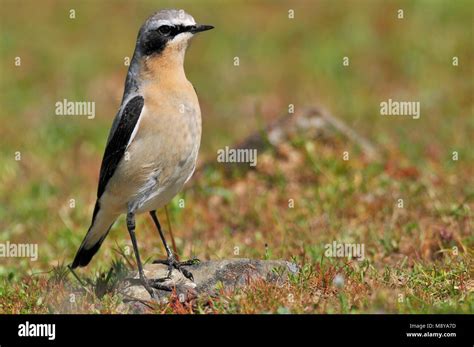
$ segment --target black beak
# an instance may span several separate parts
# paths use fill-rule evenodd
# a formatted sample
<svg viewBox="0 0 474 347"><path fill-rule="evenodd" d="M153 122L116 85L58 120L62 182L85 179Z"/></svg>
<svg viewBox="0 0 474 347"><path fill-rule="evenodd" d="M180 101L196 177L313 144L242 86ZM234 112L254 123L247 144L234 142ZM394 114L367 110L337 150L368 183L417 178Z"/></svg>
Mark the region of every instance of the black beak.
<svg viewBox="0 0 474 347"><path fill-rule="evenodd" d="M192 26L189 31L190 32L194 34L196 33L205 31L210 30L214 28L214 26L210 25L194 25L196 26Z"/></svg>

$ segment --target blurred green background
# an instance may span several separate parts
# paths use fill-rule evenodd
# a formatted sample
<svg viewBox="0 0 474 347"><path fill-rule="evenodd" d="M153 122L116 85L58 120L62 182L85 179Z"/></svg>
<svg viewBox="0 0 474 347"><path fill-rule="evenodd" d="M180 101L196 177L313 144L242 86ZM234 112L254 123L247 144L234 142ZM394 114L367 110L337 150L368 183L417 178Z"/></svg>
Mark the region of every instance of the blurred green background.
<svg viewBox="0 0 474 347"><path fill-rule="evenodd" d="M19 269L45 269L58 262L70 262L87 228L95 197L99 166L109 128L120 103L127 68L123 59L132 56L138 29L146 18L157 9L173 7L182 8L194 16L198 23L211 24L217 29L195 38L188 51L185 64L187 76L197 89L203 116L202 160L215 158L217 149L234 143L272 119L288 113L288 104L294 104L296 111L310 105L322 105L381 148L396 152L411 163L429 172L434 157L456 192L472 192L474 119L473 114L473 1L402 1L149 1L24 1L0 0L0 121L0 241L40 242L40 259L33 265L27 261L0 260L0 274L16 276ZM379 114L379 104L388 99L421 102L421 119L414 120L409 117L384 117ZM96 119L90 120L83 116L55 116L55 103L64 99L96 102ZM459 164L451 160L452 151L459 151ZM112 237L125 242L125 234L116 232ZM404 9L404 19L397 19L397 9ZM343 67L343 56L350 57L350 66ZM76 208L71 210L68 206L70 199L75 199ZM459 57L459 66L452 66L453 56ZM69 19L69 10L74 8L76 19ZM294 10L294 19L287 18L289 9ZM15 66L15 57L21 57L21 66ZM234 66L234 57L240 57L240 66ZM21 161L15 161L15 152L21 152ZM95 264L104 264L99 258Z"/></svg>

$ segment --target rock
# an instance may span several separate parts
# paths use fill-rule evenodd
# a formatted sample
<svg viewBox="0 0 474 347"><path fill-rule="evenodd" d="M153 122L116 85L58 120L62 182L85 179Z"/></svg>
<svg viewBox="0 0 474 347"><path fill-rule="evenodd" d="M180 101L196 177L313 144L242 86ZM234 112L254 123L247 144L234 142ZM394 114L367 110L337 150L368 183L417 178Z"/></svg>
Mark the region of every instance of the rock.
<svg viewBox="0 0 474 347"><path fill-rule="evenodd" d="M197 264L184 267L194 275L194 282L188 279L179 271L174 269L169 280L165 280L163 284L174 286L180 301L189 300L201 295L216 295L218 286L231 289L244 286L250 280L261 279L268 281L281 283L286 280L288 273L295 273L299 270L296 265L287 261L277 260L226 259L228 260L203 261ZM151 297L138 279L138 272L126 278L119 286L119 291L122 293L127 311L143 312L148 302L166 302L172 292L154 289L155 297ZM164 279L167 275L168 269L166 265L160 264L146 264L144 268L145 276L149 279Z"/></svg>

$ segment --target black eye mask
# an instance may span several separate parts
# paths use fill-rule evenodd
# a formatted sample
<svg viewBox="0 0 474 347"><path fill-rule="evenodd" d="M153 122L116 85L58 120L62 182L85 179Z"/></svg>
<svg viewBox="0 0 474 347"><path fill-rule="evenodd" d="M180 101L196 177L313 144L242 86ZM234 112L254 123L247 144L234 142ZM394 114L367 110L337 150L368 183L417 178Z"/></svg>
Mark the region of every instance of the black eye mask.
<svg viewBox="0 0 474 347"><path fill-rule="evenodd" d="M168 37L173 37L181 33L185 32L189 32L196 28L196 26L173 25L172 25L162 25L156 30L162 35Z"/></svg>
<svg viewBox="0 0 474 347"><path fill-rule="evenodd" d="M150 30L142 34L140 38L141 44L141 52L146 55L149 55L162 52L165 47L167 42L173 39L178 34L188 32L194 34L203 31L209 30L213 28L213 26L207 25L163 25L155 29Z"/></svg>
<svg viewBox="0 0 474 347"><path fill-rule="evenodd" d="M149 31L143 38L142 45L144 55L150 55L156 53L160 53L165 47L167 42L171 40L177 35L183 32L188 32L193 29L194 26L172 25L163 25L158 28L154 30Z"/></svg>

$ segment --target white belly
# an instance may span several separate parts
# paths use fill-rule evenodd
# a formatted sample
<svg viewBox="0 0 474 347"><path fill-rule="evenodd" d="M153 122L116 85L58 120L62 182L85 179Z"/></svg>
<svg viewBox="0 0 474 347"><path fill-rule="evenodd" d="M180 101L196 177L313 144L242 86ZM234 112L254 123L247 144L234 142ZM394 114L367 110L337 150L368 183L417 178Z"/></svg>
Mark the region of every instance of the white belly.
<svg viewBox="0 0 474 347"><path fill-rule="evenodd" d="M136 213L142 213L147 212L161 208L172 200L182 189L184 185L189 179L191 177L195 167L197 158L197 148L196 153L192 153L190 157L182 167L177 167L171 178L169 180L167 184L161 185L158 182L146 188L148 190L142 195L137 197L135 201L132 201L132 205L135 204L136 208Z"/></svg>

